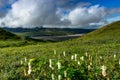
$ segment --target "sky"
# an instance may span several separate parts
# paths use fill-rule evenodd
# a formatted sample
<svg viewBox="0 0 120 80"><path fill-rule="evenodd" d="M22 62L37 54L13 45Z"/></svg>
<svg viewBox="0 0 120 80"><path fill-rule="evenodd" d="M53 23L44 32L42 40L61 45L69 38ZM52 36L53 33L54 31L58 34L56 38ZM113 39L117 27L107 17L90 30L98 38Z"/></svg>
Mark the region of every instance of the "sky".
<svg viewBox="0 0 120 80"><path fill-rule="evenodd" d="M27 27L27 28L43 26L43 27L56 28L98 28L102 26L110 23L116 21L120 20L120 0L0 0L0 26L3 27L14 27L12 28L21 27Z"/></svg>

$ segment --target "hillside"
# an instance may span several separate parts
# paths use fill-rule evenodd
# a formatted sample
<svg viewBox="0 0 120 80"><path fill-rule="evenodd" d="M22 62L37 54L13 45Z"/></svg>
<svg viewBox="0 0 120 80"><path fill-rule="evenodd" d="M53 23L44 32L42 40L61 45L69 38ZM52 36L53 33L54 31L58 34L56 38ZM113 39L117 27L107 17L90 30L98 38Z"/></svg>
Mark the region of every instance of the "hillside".
<svg viewBox="0 0 120 80"><path fill-rule="evenodd" d="M50 42L52 41L44 40L39 40L41 39L38 40L34 39L21 36L19 36L8 31L1 28L0 29L0 48L9 47L17 47L29 45L34 45L38 43L43 43Z"/></svg>
<svg viewBox="0 0 120 80"><path fill-rule="evenodd" d="M0 28L0 40L9 40L7 39L11 40L9 39L14 40L19 40L20 38L20 37L7 31Z"/></svg>
<svg viewBox="0 0 120 80"><path fill-rule="evenodd" d="M20 80L18 79L25 80L52 80L53 77L55 79L53 80L58 80L58 78L61 78L61 80L65 80L63 79L70 80L119 80L120 78L120 42L119 44L120 38L119 36L120 32L120 21L110 24L105 26L99 29L85 35L84 36L77 39L70 40L62 42L52 43L48 43L42 44L38 43L37 45L33 45L18 47L0 48L0 64L1 62L0 68L1 72L0 75L0 79L3 80ZM104 73L103 75L103 71L104 69Z"/></svg>
<svg viewBox="0 0 120 80"><path fill-rule="evenodd" d="M112 23L105 26L101 28L87 34L86 34L77 40L81 40L79 41L83 40L83 42L88 42L93 43L91 42L96 43L104 43L115 42L119 42L120 38L119 34L120 36L120 21L119 21Z"/></svg>

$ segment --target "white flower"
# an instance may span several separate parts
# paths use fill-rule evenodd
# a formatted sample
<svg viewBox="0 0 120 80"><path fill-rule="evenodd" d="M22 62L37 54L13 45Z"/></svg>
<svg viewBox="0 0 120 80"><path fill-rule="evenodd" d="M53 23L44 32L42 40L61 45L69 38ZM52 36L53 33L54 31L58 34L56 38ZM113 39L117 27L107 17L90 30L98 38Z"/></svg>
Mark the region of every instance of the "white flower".
<svg viewBox="0 0 120 80"><path fill-rule="evenodd" d="M61 69L61 64L58 60L57 65L58 65L58 69Z"/></svg>
<svg viewBox="0 0 120 80"><path fill-rule="evenodd" d="M92 60L92 56L89 55L89 60Z"/></svg>
<svg viewBox="0 0 120 80"><path fill-rule="evenodd" d="M22 66L23 63L22 59L20 63L21 63Z"/></svg>
<svg viewBox="0 0 120 80"><path fill-rule="evenodd" d="M64 71L64 77L67 77L67 71Z"/></svg>
<svg viewBox="0 0 120 80"><path fill-rule="evenodd" d="M52 80L55 80L54 74L51 74Z"/></svg>
<svg viewBox="0 0 120 80"><path fill-rule="evenodd" d="M114 58L116 58L116 54L114 54Z"/></svg>
<svg viewBox="0 0 120 80"><path fill-rule="evenodd" d="M102 70L102 74L105 78L106 74L107 76L106 71L107 67L103 65L101 68Z"/></svg>
<svg viewBox="0 0 120 80"><path fill-rule="evenodd" d="M64 56L66 56L65 50L63 53Z"/></svg>
<svg viewBox="0 0 120 80"><path fill-rule="evenodd" d="M61 75L58 75L58 80L61 80Z"/></svg>
<svg viewBox="0 0 120 80"><path fill-rule="evenodd" d="M28 62L28 74L31 74L32 70L32 67L30 62Z"/></svg>
<svg viewBox="0 0 120 80"><path fill-rule="evenodd" d="M49 59L49 66L51 69L52 65L52 59Z"/></svg>
<svg viewBox="0 0 120 80"><path fill-rule="evenodd" d="M88 53L86 52L85 54L87 58L88 54Z"/></svg>
<svg viewBox="0 0 120 80"><path fill-rule="evenodd" d="M88 64L88 70L92 69L91 68L90 64L89 66Z"/></svg>
<svg viewBox="0 0 120 80"><path fill-rule="evenodd" d="M119 60L119 66L120 64L120 58Z"/></svg>
<svg viewBox="0 0 120 80"><path fill-rule="evenodd" d="M73 55L75 56L75 61L77 61L77 54Z"/></svg>
<svg viewBox="0 0 120 80"><path fill-rule="evenodd" d="M100 56L100 59L102 59L102 56Z"/></svg>
<svg viewBox="0 0 120 80"><path fill-rule="evenodd" d="M90 65L92 65L92 62L90 62Z"/></svg>
<svg viewBox="0 0 120 80"><path fill-rule="evenodd" d="M54 50L54 54L56 55L56 50Z"/></svg>
<svg viewBox="0 0 120 80"><path fill-rule="evenodd" d="M71 57L71 60L75 59L74 58L73 54Z"/></svg>
<svg viewBox="0 0 120 80"><path fill-rule="evenodd" d="M24 69L24 75L27 76L26 69Z"/></svg>
<svg viewBox="0 0 120 80"><path fill-rule="evenodd" d="M25 62L27 62L27 58L25 56Z"/></svg>
<svg viewBox="0 0 120 80"><path fill-rule="evenodd" d="M84 56L83 56L79 58L82 59L80 60L84 61Z"/></svg>
<svg viewBox="0 0 120 80"><path fill-rule="evenodd" d="M52 59L49 59L49 66L51 69L55 69L52 67Z"/></svg>
<svg viewBox="0 0 120 80"><path fill-rule="evenodd" d="M80 61L78 61L78 65L80 65Z"/></svg>

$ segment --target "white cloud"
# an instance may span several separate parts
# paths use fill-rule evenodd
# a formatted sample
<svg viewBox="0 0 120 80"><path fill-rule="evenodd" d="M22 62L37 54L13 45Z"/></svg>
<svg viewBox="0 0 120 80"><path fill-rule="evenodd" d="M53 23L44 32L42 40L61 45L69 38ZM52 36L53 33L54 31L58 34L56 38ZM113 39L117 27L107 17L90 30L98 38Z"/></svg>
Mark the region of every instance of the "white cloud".
<svg viewBox="0 0 120 80"><path fill-rule="evenodd" d="M56 12L57 8L55 3L54 1L56 0L35 0L37 1L31 0L20 0L16 2L12 5L12 8L8 13L4 19L2 21L8 26L29 26L33 25L35 26L40 25L44 25L44 24L48 25L51 24L59 24L60 20L59 22L59 18L56 14Z"/></svg>
<svg viewBox="0 0 120 80"><path fill-rule="evenodd" d="M41 26L54 27L72 27L74 28L79 27L83 27L85 28L92 25L97 26L102 25L107 22L105 22L105 17L108 15L116 13L119 8L117 8L109 10L104 7L102 7L98 5L91 6L91 3L85 2L81 2L73 5L72 6L70 2L75 0L16 0L6 0L9 2L5 2L5 0L0 0L3 4L0 3L0 5L1 7L6 5L7 4L12 4L11 9L8 10L10 11L5 11L8 13L4 14L3 12L0 12L0 24L3 25L10 27L32 27Z"/></svg>
<svg viewBox="0 0 120 80"><path fill-rule="evenodd" d="M106 15L107 14L105 8L103 7L98 6L100 5L94 5L96 6L92 6L88 8L86 7L80 7L76 8L69 13L68 18L71 22L72 24L73 25L86 26L92 23L97 23L101 21Z"/></svg>
<svg viewBox="0 0 120 80"><path fill-rule="evenodd" d="M44 25L57 26L70 26L71 24L69 20L68 18L67 20L67 16L69 12L66 14L63 13L66 12L67 12L66 5L68 5L67 7L70 8L71 8L69 4L70 1L75 1L73 0L65 0L67 1L63 0L35 0L37 1L31 0L19 0L15 2L14 1L16 0L9 0L9 3L13 3L10 10L9 10L7 14L4 18L0 19L0 23L3 24L4 22L5 26L12 27L22 27L39 26L43 25L44 27ZM62 6L63 11L59 12L59 7L60 9L62 5L63 7ZM79 5L79 6L84 4L86 3L82 3L80 4Z"/></svg>

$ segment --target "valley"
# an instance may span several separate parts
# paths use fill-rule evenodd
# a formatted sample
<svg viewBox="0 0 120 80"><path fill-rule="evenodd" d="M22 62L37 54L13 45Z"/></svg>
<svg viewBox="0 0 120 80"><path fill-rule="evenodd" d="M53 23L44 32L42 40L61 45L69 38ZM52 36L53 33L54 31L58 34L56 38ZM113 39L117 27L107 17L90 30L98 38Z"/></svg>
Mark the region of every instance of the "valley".
<svg viewBox="0 0 120 80"><path fill-rule="evenodd" d="M63 41L71 39L77 38L85 34L73 34L71 35L66 35L54 36L42 36L32 37L30 38L37 39L47 40L56 41Z"/></svg>

